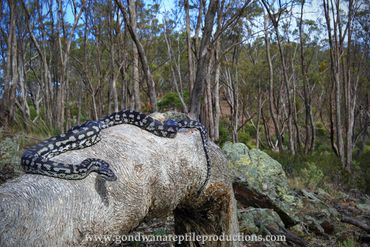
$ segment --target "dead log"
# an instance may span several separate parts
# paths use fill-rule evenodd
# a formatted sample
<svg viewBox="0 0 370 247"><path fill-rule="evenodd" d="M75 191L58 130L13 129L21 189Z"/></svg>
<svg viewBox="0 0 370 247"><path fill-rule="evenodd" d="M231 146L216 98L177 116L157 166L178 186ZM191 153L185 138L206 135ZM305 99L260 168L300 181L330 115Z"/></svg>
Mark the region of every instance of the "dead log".
<svg viewBox="0 0 370 247"><path fill-rule="evenodd" d="M206 234L235 234L239 233L236 215L236 205L231 184L227 172L226 161L220 149L214 144L210 144L210 154L212 165L212 178L202 194L198 196L197 191L205 179L206 173L206 162L198 130L181 130L175 139L158 137L134 126L122 125L102 130L102 141L89 148L68 152L54 158L60 162L78 163L90 156L106 160L115 172L119 180L112 182L103 181L94 172L85 179L73 181L53 178L39 175L27 174L0 186L0 246L96 246L97 236L110 236L111 240L105 239L104 244L108 244L138 226L142 220L166 216L174 212L177 234L184 234L189 231ZM239 243L223 242L221 243L210 243L206 246L238 246Z"/></svg>
<svg viewBox="0 0 370 247"><path fill-rule="evenodd" d="M342 216L341 221L342 222L350 224L355 226L367 232L368 233L370 233L370 226L363 222L361 222L361 221L354 218L353 218L346 216Z"/></svg>
<svg viewBox="0 0 370 247"><path fill-rule="evenodd" d="M270 199L267 195L262 194L252 187L248 185L248 181L242 181L237 177L233 183L233 187L235 192L235 196L238 202L245 207L250 207L248 206L259 208L268 208L272 209L279 214L281 219L288 228L297 224L297 221L286 212L276 205L276 203Z"/></svg>
<svg viewBox="0 0 370 247"><path fill-rule="evenodd" d="M307 246L308 244L308 242L304 239L300 237L294 233L284 228L278 228L271 226L266 226L266 227L272 235L284 235L286 238L287 242L294 245L303 246Z"/></svg>

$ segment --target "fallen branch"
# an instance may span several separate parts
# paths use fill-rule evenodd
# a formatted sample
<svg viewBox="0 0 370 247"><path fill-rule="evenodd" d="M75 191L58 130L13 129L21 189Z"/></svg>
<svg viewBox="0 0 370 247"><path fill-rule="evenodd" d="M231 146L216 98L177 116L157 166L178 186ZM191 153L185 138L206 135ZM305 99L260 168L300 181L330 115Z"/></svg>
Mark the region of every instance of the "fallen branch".
<svg viewBox="0 0 370 247"><path fill-rule="evenodd" d="M286 236L286 238L287 242L293 244L301 246L307 246L308 244L308 242L304 239L300 237L292 232L284 228L277 229L274 227L267 226L266 228L274 235L282 235Z"/></svg>
<svg viewBox="0 0 370 247"><path fill-rule="evenodd" d="M367 232L368 233L370 233L370 226L365 223L353 218L346 216L342 216L341 221L342 222L350 224L360 228L361 229Z"/></svg>

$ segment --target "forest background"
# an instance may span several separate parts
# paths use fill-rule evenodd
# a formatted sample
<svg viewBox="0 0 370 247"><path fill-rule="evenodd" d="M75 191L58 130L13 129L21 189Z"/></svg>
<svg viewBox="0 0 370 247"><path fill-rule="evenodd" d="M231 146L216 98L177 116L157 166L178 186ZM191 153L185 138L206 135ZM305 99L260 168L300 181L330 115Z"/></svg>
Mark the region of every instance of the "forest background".
<svg viewBox="0 0 370 247"><path fill-rule="evenodd" d="M199 119L206 125L211 139L220 145L227 141L239 142L264 150L282 163L294 186L339 186L345 189L356 189L370 193L370 163L369 120L370 115L369 50L369 2L365 0L323 0L308 2L304 0L278 1L203 0L165 1L116 0L112 1L74 0L1 1L0 24L0 165L2 176L19 172L19 159L23 148L91 119L96 119L122 109L131 109L144 112L175 110L189 113L192 118Z"/></svg>

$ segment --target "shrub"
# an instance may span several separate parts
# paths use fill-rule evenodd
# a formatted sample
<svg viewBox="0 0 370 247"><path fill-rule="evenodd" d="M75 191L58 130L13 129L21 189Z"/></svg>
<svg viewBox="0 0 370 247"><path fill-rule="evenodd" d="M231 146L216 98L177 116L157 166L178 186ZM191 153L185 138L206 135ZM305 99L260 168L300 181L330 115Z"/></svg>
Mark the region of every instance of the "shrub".
<svg viewBox="0 0 370 247"><path fill-rule="evenodd" d="M357 245L354 239L353 238L349 238L343 241L338 243L338 246L343 247L353 247L357 246Z"/></svg>
<svg viewBox="0 0 370 247"><path fill-rule="evenodd" d="M302 179L304 180L305 186L310 187L308 188L314 189L321 183L324 177L324 172L313 163L311 162L307 162L306 165L307 165L306 168L303 169L301 173L302 175Z"/></svg>
<svg viewBox="0 0 370 247"><path fill-rule="evenodd" d="M228 128L229 127L229 123L227 119L221 119L219 125L219 141L218 139L217 143L219 146L223 146L224 143L231 140Z"/></svg>
<svg viewBox="0 0 370 247"><path fill-rule="evenodd" d="M0 141L0 168L1 168L8 164L15 165L19 164L20 159L19 158L19 145L12 138L6 137L6 138Z"/></svg>
<svg viewBox="0 0 370 247"><path fill-rule="evenodd" d="M240 131L239 129L238 136L239 142L241 142L245 144L250 148L255 148L256 146L256 141L254 137L256 136L256 130L254 126L250 124L246 124Z"/></svg>
<svg viewBox="0 0 370 247"><path fill-rule="evenodd" d="M179 97L177 93L175 92L168 92L170 93L166 93L158 102L158 107L160 111L167 111L173 109L182 109L182 105ZM189 94L186 92L185 92L183 97L186 104L189 100Z"/></svg>
<svg viewBox="0 0 370 247"><path fill-rule="evenodd" d="M19 175L21 172L20 161L21 149L20 151L19 140L17 140L21 138L14 137L12 138L8 137L4 137L2 129L0 129L0 174L1 174L0 178L0 182L4 182L6 180L14 177Z"/></svg>

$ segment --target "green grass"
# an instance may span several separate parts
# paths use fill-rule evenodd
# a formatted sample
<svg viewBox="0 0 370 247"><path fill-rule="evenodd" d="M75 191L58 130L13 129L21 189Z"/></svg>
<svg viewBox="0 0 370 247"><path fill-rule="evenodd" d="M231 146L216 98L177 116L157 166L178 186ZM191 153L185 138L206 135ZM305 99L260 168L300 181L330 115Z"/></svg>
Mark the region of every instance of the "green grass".
<svg viewBox="0 0 370 247"><path fill-rule="evenodd" d="M366 193L370 193L370 187L368 182L370 169L369 169L368 164L363 156L364 161L355 160L353 163L353 170L351 174L344 170L338 157L334 153L327 151L315 151L312 153L307 155L301 154L297 154L294 156L286 152L280 153L273 152L269 150L264 150L273 158L280 162L289 177L298 177L302 179L305 184L305 186L312 187L320 186L325 187L327 183L332 183L344 189L356 188ZM367 157L367 154L363 155Z"/></svg>

